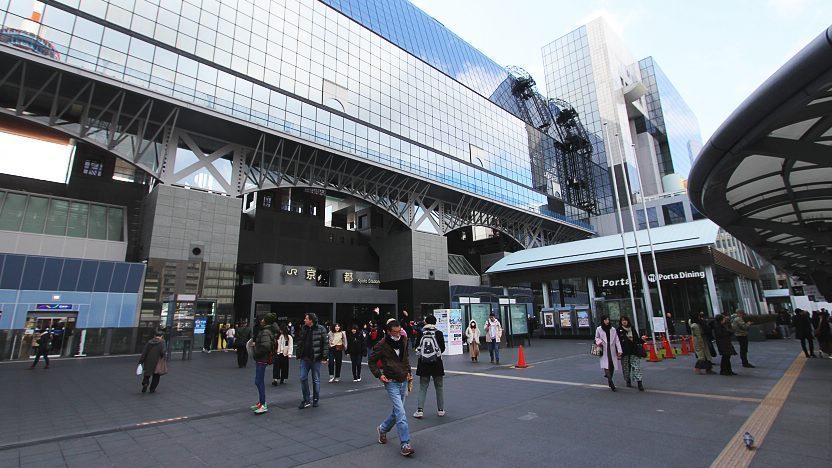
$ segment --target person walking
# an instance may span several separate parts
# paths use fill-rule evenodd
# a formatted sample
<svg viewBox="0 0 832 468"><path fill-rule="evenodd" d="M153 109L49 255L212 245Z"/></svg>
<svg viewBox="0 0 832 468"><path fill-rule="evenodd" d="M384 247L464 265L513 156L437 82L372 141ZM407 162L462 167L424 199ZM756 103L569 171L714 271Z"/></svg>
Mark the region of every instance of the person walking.
<svg viewBox="0 0 832 468"><path fill-rule="evenodd" d="M229 324L225 334L226 336L227 349L235 349L234 342L235 342L236 330L233 324Z"/></svg>
<svg viewBox="0 0 832 468"><path fill-rule="evenodd" d="M604 374L607 379L609 388L614 392L617 390L612 379L614 372L618 365L618 361L622 356L622 348L616 330L612 327L609 316L605 315L601 317L601 324L596 328L595 339L595 343L602 347L603 352L599 359L600 367L604 370ZM616 356L615 360L612 355Z"/></svg>
<svg viewBox="0 0 832 468"><path fill-rule="evenodd" d="M299 332L297 357L300 361L300 376L303 399L298 409L304 409L310 406L319 407L320 385L320 369L322 361L326 363L329 352L329 343L327 329L318 323L317 315L313 313L307 313L304 317L303 325ZM310 371L312 373L313 387L312 398L310 401L309 378Z"/></svg>
<svg viewBox="0 0 832 468"><path fill-rule="evenodd" d="M385 420L377 428L378 444L387 444L387 434L395 424L399 436L401 456L411 456L415 451L412 447L405 407L405 402L408 391L409 383L412 379L408 351L408 339L402 336L399 322L392 318L386 325L387 333L385 337L375 345L369 357L371 373L382 382L392 406L392 410Z"/></svg>
<svg viewBox="0 0 832 468"><path fill-rule="evenodd" d="M148 392L148 384L150 393L155 393L157 387L160 381L161 375L167 374L166 351L166 344L163 338L164 334L163 330L159 329L154 332L154 337L149 340L145 345L138 363L143 366L142 393Z"/></svg>
<svg viewBox="0 0 832 468"><path fill-rule="evenodd" d="M626 385L627 387L632 388L632 380L636 380L638 391L644 391L642 380L641 363L641 356L640 352L644 352L643 344L647 337L640 334L638 329L631 324L629 317L625 316L621 316L620 321L620 325L617 331L619 342L621 346L621 363Z"/></svg>
<svg viewBox="0 0 832 468"><path fill-rule="evenodd" d="M703 323L704 315L695 316L690 319L690 325L695 354L697 358L695 365L695 372L699 374L703 372L710 374L716 373L712 370L713 364L713 356L708 345L704 331L708 327Z"/></svg>
<svg viewBox="0 0 832 468"><path fill-rule="evenodd" d="M418 357L416 374L419 378L420 387L418 399L417 409L413 416L420 420L424 415L424 404L431 379L433 380L437 403L437 415L441 417L445 416L443 383L444 371L442 356L446 347L443 333L436 328L437 318L433 315L428 315L425 319L425 323L417 351Z"/></svg>
<svg viewBox="0 0 832 468"><path fill-rule="evenodd" d="M363 357L366 352L366 341L363 332L359 328L358 323L353 323L350 328L350 332L347 333L346 348L350 356L353 382L361 382L361 377L362 363Z"/></svg>
<svg viewBox="0 0 832 468"><path fill-rule="evenodd" d="M732 330L736 337L740 347L740 357L742 362L742 366L746 368L752 368L756 367L748 362L748 332L751 322L745 320L745 313L743 309L738 309L735 316L732 320L731 325Z"/></svg>
<svg viewBox="0 0 832 468"><path fill-rule="evenodd" d="M340 382L340 376L344 352L347 351L347 340L346 334L341 328L340 323L335 323L328 334L329 346L328 366L329 372L329 383Z"/></svg>
<svg viewBox="0 0 832 468"><path fill-rule="evenodd" d="M368 363L369 365L369 357L375 345L383 339L384 335L383 326L380 322L376 322L370 321L368 324L367 349Z"/></svg>
<svg viewBox="0 0 832 468"><path fill-rule="evenodd" d="M720 375L730 376L738 374L733 372L730 360L731 356L737 354L731 342L732 334L729 317L719 314L714 317L714 332L716 339L718 352L721 356L720 371Z"/></svg>
<svg viewBox="0 0 832 468"><path fill-rule="evenodd" d="M820 351L820 357L824 357L825 352L826 357L832 359L832 330L830 330L829 313L824 310L821 314L818 327L815 331L815 335L817 338Z"/></svg>
<svg viewBox="0 0 832 468"><path fill-rule="evenodd" d="M503 331L502 327L500 323L493 312L489 315L489 319L486 323L486 338L489 344L489 351L492 365L493 363L494 365L496 357L496 364L500 364L500 343Z"/></svg>
<svg viewBox="0 0 832 468"><path fill-rule="evenodd" d="M814 351L814 343L812 323L807 311L799 308L795 310L794 324L795 328L795 337L800 340L802 350L807 358L813 358L817 357Z"/></svg>
<svg viewBox="0 0 832 468"><path fill-rule="evenodd" d="M41 356L43 357L45 364L44 370L49 369L49 352L51 348L53 335L49 329L45 328L40 333L35 336L33 348L36 348L34 363L30 367L30 369L34 369L37 365Z"/></svg>
<svg viewBox="0 0 832 468"><path fill-rule="evenodd" d="M273 366L273 378L272 385L276 386L280 384L284 384L286 379L288 379L289 366L289 362L293 354L293 347L294 341L286 326L279 327L279 335L277 339L275 355L275 360Z"/></svg>
<svg viewBox="0 0 832 468"><path fill-rule="evenodd" d="M248 353L247 344L252 335L251 330L247 322L243 322L242 326L237 329L235 333L235 343L238 367L243 368L247 367L248 357Z"/></svg>
<svg viewBox="0 0 832 468"><path fill-rule="evenodd" d="M472 362L478 362L479 351L479 344L480 334L476 321L472 320L467 328L466 327L465 334L465 338L469 348L469 354Z"/></svg>
<svg viewBox="0 0 832 468"><path fill-rule="evenodd" d="M261 325L256 336L254 345L253 358L256 365L255 382L258 392L258 403L249 408L256 414L262 414L269 411L266 403L265 384L265 371L267 367L272 364L276 338L277 328L275 324L276 316L273 312L265 315L261 321Z"/></svg>

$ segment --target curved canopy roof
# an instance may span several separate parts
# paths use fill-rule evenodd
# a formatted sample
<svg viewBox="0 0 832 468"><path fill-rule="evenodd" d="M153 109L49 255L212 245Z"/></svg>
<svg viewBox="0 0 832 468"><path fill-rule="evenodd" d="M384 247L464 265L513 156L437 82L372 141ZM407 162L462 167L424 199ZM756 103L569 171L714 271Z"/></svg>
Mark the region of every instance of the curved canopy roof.
<svg viewBox="0 0 832 468"><path fill-rule="evenodd" d="M784 65L740 105L703 148L691 171L688 183L689 197L696 208L743 242L779 266L793 272L825 275L832 272L832 126L832 27L830 27Z"/></svg>

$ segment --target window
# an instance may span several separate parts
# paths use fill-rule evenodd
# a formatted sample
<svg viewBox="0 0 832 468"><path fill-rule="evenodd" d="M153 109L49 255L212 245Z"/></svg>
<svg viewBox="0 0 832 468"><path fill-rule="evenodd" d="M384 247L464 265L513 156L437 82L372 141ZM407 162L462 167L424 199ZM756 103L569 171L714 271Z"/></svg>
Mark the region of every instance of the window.
<svg viewBox="0 0 832 468"><path fill-rule="evenodd" d="M678 203L673 203L662 206L663 213L665 220L665 224L668 225L683 223L686 221L684 209L682 202L676 202Z"/></svg>
<svg viewBox="0 0 832 468"><path fill-rule="evenodd" d="M84 161L83 169L82 171L84 175L97 176L103 176L103 164L100 160L88 159Z"/></svg>
<svg viewBox="0 0 832 468"><path fill-rule="evenodd" d="M272 195L264 195L262 201L262 206L268 208L272 207L272 199L273 201Z"/></svg>
<svg viewBox="0 0 832 468"><path fill-rule="evenodd" d="M698 220L705 219L705 216L701 213L691 204L690 207L692 215L692 219L694 220Z"/></svg>

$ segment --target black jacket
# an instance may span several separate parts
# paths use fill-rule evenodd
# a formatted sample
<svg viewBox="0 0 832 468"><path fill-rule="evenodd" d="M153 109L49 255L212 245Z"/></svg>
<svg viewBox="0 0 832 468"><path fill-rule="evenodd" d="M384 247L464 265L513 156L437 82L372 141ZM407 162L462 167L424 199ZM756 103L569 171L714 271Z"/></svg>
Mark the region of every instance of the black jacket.
<svg viewBox="0 0 832 468"><path fill-rule="evenodd" d="M622 355L636 355L636 348L643 345L644 341L642 340L640 331L634 326L630 327L633 335L633 339L629 340L626 333L623 328L619 326L617 331L622 350Z"/></svg>
<svg viewBox="0 0 832 468"><path fill-rule="evenodd" d="M794 320L795 330L795 336L799 339L812 338L812 324L811 320L808 316L801 313L795 316Z"/></svg>
<svg viewBox="0 0 832 468"><path fill-rule="evenodd" d="M158 337L155 337L147 342L140 357L139 364L143 364L143 376L152 376L155 372L156 367L159 361L165 358L166 352L166 345L164 340Z"/></svg>
<svg viewBox="0 0 832 468"><path fill-rule="evenodd" d="M367 352L367 348L365 344L365 340L362 331L360 330L353 334L351 330L346 332L347 340L347 345L348 353L352 356L364 356Z"/></svg>
<svg viewBox="0 0 832 468"><path fill-rule="evenodd" d="M311 357L305 355L306 351L306 343L307 337L311 334L313 356L311 358L315 361L322 361L327 358L329 350L329 344L328 333L325 327L319 324L314 323L311 328L306 326L301 327L298 335L296 356L300 359L308 359Z"/></svg>
<svg viewBox="0 0 832 468"><path fill-rule="evenodd" d="M237 329L235 336L235 347L240 348L244 348L248 340L251 339L251 327L245 326Z"/></svg>
<svg viewBox="0 0 832 468"><path fill-rule="evenodd" d="M278 328L273 324L262 327L259 331L255 343L253 355L255 361L271 363L273 353L275 348L275 344Z"/></svg>
<svg viewBox="0 0 832 468"><path fill-rule="evenodd" d="M416 375L421 376L444 376L444 368L441 356L433 362L423 362L422 359L418 359ZM436 330L435 336L437 343L443 354L446 348L444 337L442 331ZM427 329L427 325L423 330ZM432 326L435 329L435 326Z"/></svg>
<svg viewBox="0 0 832 468"><path fill-rule="evenodd" d="M733 334L726 326L714 320L714 332L718 351L721 356L729 356L737 354L731 342Z"/></svg>

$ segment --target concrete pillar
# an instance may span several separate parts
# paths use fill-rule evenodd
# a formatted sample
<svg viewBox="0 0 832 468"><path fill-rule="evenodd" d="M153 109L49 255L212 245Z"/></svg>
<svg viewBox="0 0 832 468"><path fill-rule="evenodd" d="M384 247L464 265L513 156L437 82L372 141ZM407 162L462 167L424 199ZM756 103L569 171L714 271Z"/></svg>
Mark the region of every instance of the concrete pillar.
<svg viewBox="0 0 832 468"><path fill-rule="evenodd" d="M713 266L708 265L703 267L705 272L707 285L708 293L710 299L712 316L714 316L720 313L720 305L717 293L715 281L715 276L713 270Z"/></svg>
<svg viewBox="0 0 832 468"><path fill-rule="evenodd" d="M586 277L589 300L589 306L591 311L593 311L595 307L595 302L596 296L593 277Z"/></svg>
<svg viewBox="0 0 832 468"><path fill-rule="evenodd" d="M542 285L543 303L543 307L546 308L550 308L551 306L550 296L549 285L548 281L544 281L540 284Z"/></svg>

